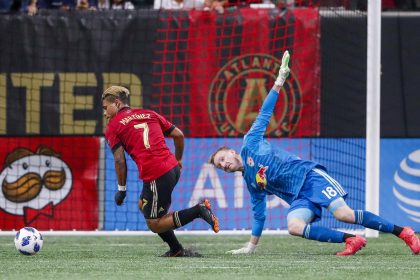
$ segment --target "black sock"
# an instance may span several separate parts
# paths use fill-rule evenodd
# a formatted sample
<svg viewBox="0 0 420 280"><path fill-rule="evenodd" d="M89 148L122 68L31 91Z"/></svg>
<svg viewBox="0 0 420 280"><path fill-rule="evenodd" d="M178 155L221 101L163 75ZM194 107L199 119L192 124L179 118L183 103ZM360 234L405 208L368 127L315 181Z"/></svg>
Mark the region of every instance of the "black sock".
<svg viewBox="0 0 420 280"><path fill-rule="evenodd" d="M394 228L392 233L397 236L399 236L401 233L403 229L403 228L396 225L394 225Z"/></svg>
<svg viewBox="0 0 420 280"><path fill-rule="evenodd" d="M190 208L174 212L173 215L174 225L175 223L176 228L178 228L187 224L194 220L194 219L199 217L200 213L200 211L198 205L197 205Z"/></svg>
<svg viewBox="0 0 420 280"><path fill-rule="evenodd" d="M171 252L177 252L182 249L183 249L182 245L179 242L175 235L173 230L170 230L163 233L159 233L160 238L169 245Z"/></svg>
<svg viewBox="0 0 420 280"><path fill-rule="evenodd" d="M344 242L347 238L354 237L356 236L351 234L345 233L344 232L343 240Z"/></svg>

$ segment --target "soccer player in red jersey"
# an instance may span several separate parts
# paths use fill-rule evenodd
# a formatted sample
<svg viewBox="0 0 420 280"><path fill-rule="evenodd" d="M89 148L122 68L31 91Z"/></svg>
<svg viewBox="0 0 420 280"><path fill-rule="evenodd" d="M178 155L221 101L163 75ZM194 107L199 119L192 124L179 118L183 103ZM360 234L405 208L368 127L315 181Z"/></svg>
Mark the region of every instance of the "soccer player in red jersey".
<svg viewBox="0 0 420 280"><path fill-rule="evenodd" d="M219 230L218 220L212 212L209 200L205 199L200 203L188 209L168 213L171 202L171 194L180 177L184 144L184 137L183 132L162 116L151 110L130 108L129 103L129 89L119 86L111 86L102 94L102 104L104 115L109 121L106 129L105 138L113 153L118 183L118 190L115 195L116 204L121 205L125 199L126 191L127 165L124 151L128 153L137 165L140 177L143 182L143 187L138 206L142 212L151 231L158 234L164 242L168 243L170 250L163 255L168 257L199 256L199 254L183 248L177 239L173 230L189 223L196 218L203 218L212 228L216 234ZM165 136L173 138L175 149L175 155L171 153L165 142Z"/></svg>

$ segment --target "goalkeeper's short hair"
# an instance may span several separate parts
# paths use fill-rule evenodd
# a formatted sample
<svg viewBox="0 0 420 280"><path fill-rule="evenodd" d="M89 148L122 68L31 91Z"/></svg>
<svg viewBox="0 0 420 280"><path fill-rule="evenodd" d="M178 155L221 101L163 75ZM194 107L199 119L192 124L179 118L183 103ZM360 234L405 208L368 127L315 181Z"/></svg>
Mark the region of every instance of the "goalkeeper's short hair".
<svg viewBox="0 0 420 280"><path fill-rule="evenodd" d="M214 160L215 155L220 151L225 150L230 150L232 149L226 146L223 146L221 147L214 152L209 158L208 163L209 163L213 165L215 165Z"/></svg>

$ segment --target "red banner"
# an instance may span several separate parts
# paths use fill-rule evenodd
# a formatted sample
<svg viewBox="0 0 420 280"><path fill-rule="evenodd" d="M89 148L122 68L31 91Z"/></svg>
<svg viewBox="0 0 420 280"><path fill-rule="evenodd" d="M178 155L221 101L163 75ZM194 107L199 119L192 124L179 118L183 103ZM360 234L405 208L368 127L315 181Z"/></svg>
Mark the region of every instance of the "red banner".
<svg viewBox="0 0 420 280"><path fill-rule="evenodd" d="M242 8L238 13L220 16L214 13L206 13L191 10L188 40L191 109L190 128L191 136L197 137L220 136L240 136L247 132L257 114L262 102L276 79L281 62L281 57L286 49L291 53L291 65L292 72L285 85L279 98L274 115L267 129L267 135L274 137L289 136L299 137L304 136L316 136L319 132L319 97L320 93L319 40L319 15L317 9L295 9L288 12L278 10Z"/></svg>
<svg viewBox="0 0 420 280"><path fill-rule="evenodd" d="M21 138L1 138L0 145L0 161L2 165L0 180L2 190L0 194L0 230L7 230L18 229L25 226L31 226L41 230L53 229L58 230L93 230L98 228L98 193L97 189L99 146L99 138L89 137L23 137Z"/></svg>

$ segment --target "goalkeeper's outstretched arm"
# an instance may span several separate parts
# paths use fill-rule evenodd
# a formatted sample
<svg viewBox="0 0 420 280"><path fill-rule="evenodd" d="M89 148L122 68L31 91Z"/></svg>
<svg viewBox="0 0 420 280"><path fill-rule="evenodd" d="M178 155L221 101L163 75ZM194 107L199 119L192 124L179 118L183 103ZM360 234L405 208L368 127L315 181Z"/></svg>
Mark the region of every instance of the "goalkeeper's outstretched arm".
<svg viewBox="0 0 420 280"><path fill-rule="evenodd" d="M249 242L245 244L242 248L237 249L228 251L225 253L230 254L235 254L233 255L242 254L251 254L255 252L260 237L254 236L252 235Z"/></svg>
<svg viewBox="0 0 420 280"><path fill-rule="evenodd" d="M250 240L241 248L234 250L227 251L228 254L250 254L255 252L260 238L265 220L265 210L266 206L265 197L265 193L261 192L253 192L251 187L249 188L251 195L254 213L254 217L252 233ZM277 93L270 93L267 98L272 100L267 100L264 102L259 114L258 118L262 115L267 115L265 119L266 124L271 116L278 95L286 79L289 75L290 71L288 64L290 59L290 55L288 51L285 51L283 55L280 70L272 88ZM245 138L249 138L253 130L263 133L265 129L265 125L261 125L257 120L252 127Z"/></svg>
<svg viewBox="0 0 420 280"><path fill-rule="evenodd" d="M289 52L286 50L283 55L282 60L281 66L279 71L278 76L274 84L272 89L278 92L280 92L281 89L286 79L289 75L290 71L290 69L288 65L289 64L290 56Z"/></svg>
<svg viewBox="0 0 420 280"><path fill-rule="evenodd" d="M264 135L273 113L279 94L284 83L290 72L288 65L290 59L290 55L288 51L285 51L282 58L282 63L280 67L278 75L271 90L265 99L260 109L256 119L249 130L244 137L244 144L250 147L259 145L259 142L263 140Z"/></svg>
<svg viewBox="0 0 420 280"><path fill-rule="evenodd" d="M242 248L225 252L231 254L250 254L255 252L257 245L262 234L266 217L266 193L262 191L258 191L253 189L253 187L248 187L249 192L250 190L252 209L253 213L252 234L248 243L245 244Z"/></svg>

